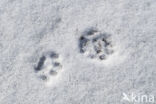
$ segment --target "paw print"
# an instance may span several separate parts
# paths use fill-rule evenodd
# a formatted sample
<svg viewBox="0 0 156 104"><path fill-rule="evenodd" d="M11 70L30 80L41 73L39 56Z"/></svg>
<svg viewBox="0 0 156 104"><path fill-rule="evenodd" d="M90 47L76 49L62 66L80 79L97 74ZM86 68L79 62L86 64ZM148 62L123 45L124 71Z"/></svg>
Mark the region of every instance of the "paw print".
<svg viewBox="0 0 156 104"><path fill-rule="evenodd" d="M91 29L87 29L79 39L79 45L80 53L84 54L88 57L94 59L105 60L111 55L115 52L114 51L111 39L111 35L104 33L99 32L98 30L94 28L89 28Z"/></svg>
<svg viewBox="0 0 156 104"><path fill-rule="evenodd" d="M60 58L59 54L58 54L55 52L48 52L46 53L40 57L39 61L36 67L35 68L36 73L37 71L38 77L44 81L49 81L53 78L57 76L58 76L58 75L62 69L62 66L60 60L61 62Z"/></svg>

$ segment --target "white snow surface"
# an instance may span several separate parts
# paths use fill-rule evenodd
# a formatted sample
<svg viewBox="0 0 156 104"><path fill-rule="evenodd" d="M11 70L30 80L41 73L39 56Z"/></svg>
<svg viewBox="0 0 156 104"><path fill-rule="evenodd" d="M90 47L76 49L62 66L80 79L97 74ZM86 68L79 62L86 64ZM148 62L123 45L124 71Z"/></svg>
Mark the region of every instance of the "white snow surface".
<svg viewBox="0 0 156 104"><path fill-rule="evenodd" d="M144 94L152 94L156 96L156 0L0 0L0 104L130 104L122 102L122 93L130 93L132 92ZM85 30L92 27L95 27L101 32L110 34L114 45L114 54L107 59L102 61L100 60L95 60L88 57L79 52L79 38ZM40 79L34 69L38 61L42 54L49 51L55 51L61 56L62 72L51 80L51 85L46 83Z"/></svg>

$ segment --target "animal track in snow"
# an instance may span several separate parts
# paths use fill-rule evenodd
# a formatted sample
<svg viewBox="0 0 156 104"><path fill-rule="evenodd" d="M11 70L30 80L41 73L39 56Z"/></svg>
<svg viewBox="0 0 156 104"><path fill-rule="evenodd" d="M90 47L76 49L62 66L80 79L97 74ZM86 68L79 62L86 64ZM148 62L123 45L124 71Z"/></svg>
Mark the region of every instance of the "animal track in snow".
<svg viewBox="0 0 156 104"><path fill-rule="evenodd" d="M80 36L79 41L79 45L80 53L84 54L88 57L92 59L106 60L108 57L114 53L114 51L111 39L111 35L106 33L103 33L94 28L89 28L91 29L87 29L86 31L82 32L84 33Z"/></svg>
<svg viewBox="0 0 156 104"><path fill-rule="evenodd" d="M62 66L59 54L58 54L55 52L48 52L46 53L40 57L39 62L38 61L36 68L35 66L35 71L36 71L39 78L46 82L50 82L51 80L52 79L57 77L62 69Z"/></svg>

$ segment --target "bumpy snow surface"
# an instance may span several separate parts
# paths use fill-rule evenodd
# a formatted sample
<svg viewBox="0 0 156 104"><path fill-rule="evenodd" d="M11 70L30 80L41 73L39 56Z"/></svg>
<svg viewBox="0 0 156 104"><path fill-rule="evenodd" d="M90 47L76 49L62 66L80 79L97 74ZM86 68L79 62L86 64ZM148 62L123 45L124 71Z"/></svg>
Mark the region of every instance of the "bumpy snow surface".
<svg viewBox="0 0 156 104"><path fill-rule="evenodd" d="M156 0L0 0L0 104L136 104L156 104ZM145 95L144 99L141 97ZM137 94L136 98L133 97Z"/></svg>

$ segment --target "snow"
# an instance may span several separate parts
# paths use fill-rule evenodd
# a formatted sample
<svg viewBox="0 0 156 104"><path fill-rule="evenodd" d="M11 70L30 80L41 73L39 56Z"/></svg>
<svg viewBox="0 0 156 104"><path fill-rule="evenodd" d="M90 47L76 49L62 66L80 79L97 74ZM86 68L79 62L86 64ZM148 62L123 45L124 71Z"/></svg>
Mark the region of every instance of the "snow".
<svg viewBox="0 0 156 104"><path fill-rule="evenodd" d="M129 104L129 102L122 101L122 94L135 93L140 94L155 95L155 103L156 101L156 33L156 0L0 0L0 77L0 104L125 104ZM104 60L100 60L92 59L81 53L80 54L79 39L83 34L83 32L92 27L95 27L100 33L107 33L111 35L111 41L113 44L114 53ZM34 70L43 54L50 51L54 51L60 56L61 60L59 62L62 66L62 71L52 78L48 83L38 77L39 74Z"/></svg>

